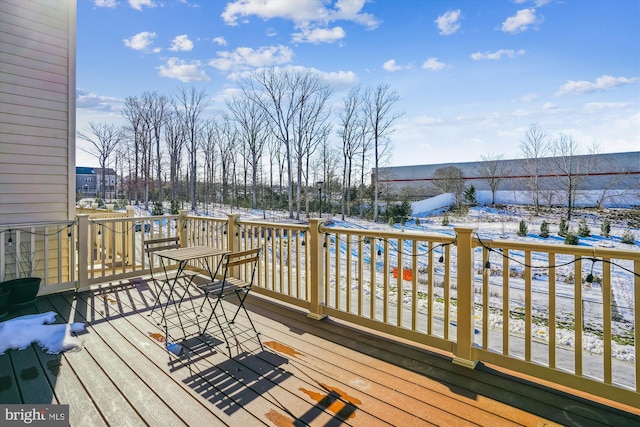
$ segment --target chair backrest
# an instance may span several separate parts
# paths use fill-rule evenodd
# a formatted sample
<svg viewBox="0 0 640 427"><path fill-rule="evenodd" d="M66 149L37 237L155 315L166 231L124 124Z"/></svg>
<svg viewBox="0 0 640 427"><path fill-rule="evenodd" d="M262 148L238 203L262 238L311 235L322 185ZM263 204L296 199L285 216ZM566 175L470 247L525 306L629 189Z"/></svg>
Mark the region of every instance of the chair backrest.
<svg viewBox="0 0 640 427"><path fill-rule="evenodd" d="M147 255L149 263L149 268L153 274L153 266L152 257L153 253L161 250L172 249L180 248L180 240L179 236L174 236L172 237L166 237L162 238L150 239L144 241L144 250Z"/></svg>
<svg viewBox="0 0 640 427"><path fill-rule="evenodd" d="M245 286L250 287L252 286L255 273L259 258L261 247L241 251L232 252L225 254L222 263L224 278L223 280L226 280L230 274L234 274L233 268L248 265L250 271L245 271L246 275L244 281Z"/></svg>

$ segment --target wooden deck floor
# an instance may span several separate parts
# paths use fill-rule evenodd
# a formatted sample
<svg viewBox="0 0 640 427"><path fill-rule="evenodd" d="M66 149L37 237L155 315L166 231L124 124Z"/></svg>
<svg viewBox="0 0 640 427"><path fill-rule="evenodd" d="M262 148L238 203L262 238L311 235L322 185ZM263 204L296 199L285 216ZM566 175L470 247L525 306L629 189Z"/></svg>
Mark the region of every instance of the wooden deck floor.
<svg viewBox="0 0 640 427"><path fill-rule="evenodd" d="M572 425L579 426L621 426L640 425L640 409L610 405L556 390L482 365L473 370L452 364L450 357L330 320L316 321L297 310L256 297L251 298L248 305L264 346L250 333L245 317L239 320L230 355L215 325L209 328L210 334L199 335L195 325L187 325L184 332L189 335L183 342L178 339L183 334L174 315L169 315L169 339L179 356L167 350L165 330L149 315L154 295L144 279L139 279L107 289L77 294L67 293L38 298L34 306L28 306L4 319L28 313L56 311L58 323L81 322L87 324L82 351L48 355L36 343L24 350L11 350L0 356L0 403L64 403L70 405L70 425L75 426L257 426L332 426L343 425L366 426L480 425L485 426L521 425L532 426ZM193 301L199 305L203 296L193 295Z"/></svg>

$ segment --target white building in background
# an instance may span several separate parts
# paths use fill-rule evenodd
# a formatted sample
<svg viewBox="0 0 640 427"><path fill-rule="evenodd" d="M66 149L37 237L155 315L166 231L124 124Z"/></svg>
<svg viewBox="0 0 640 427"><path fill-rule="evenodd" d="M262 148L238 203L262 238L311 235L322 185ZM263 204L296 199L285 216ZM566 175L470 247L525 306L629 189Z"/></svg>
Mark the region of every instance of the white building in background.
<svg viewBox="0 0 640 427"><path fill-rule="evenodd" d="M604 206L640 206L640 151L630 152L574 156L576 165L590 165L581 169L584 177L578 187L576 206L595 206L599 199L604 198ZM462 173L465 188L473 185L479 195L478 202L486 202L491 200L491 190L486 177L480 173L481 162L470 162L458 163L449 163L379 168L379 184L381 191L400 197L409 197L412 201L438 196L440 193L434 185L437 169L449 167L459 168ZM503 178L496 194L496 203L530 203L529 185L531 177L525 164L525 159L500 160L500 168L504 171L501 176ZM566 205L562 192L567 176L557 165L558 158L547 157L539 159L539 187L543 194L543 204Z"/></svg>

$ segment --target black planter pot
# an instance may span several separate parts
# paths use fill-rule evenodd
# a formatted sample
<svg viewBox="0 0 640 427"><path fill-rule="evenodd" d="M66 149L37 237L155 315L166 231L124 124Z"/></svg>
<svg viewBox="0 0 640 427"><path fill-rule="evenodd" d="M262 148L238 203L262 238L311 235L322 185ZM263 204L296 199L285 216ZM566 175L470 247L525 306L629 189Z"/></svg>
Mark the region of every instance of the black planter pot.
<svg viewBox="0 0 640 427"><path fill-rule="evenodd" d="M0 318L4 317L8 312L9 304L9 300L11 292L10 290L2 287L0 287Z"/></svg>
<svg viewBox="0 0 640 427"><path fill-rule="evenodd" d="M22 278L14 279L0 283L0 287L10 291L9 302L9 306L20 306L34 302L37 296L42 278L32 277L28 277L26 278Z"/></svg>

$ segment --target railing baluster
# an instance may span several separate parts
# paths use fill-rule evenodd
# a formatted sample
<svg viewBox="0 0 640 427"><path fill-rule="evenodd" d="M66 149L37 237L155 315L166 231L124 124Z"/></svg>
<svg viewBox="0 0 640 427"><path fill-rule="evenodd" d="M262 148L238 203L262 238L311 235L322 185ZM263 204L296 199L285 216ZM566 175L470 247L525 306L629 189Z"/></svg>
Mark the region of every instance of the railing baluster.
<svg viewBox="0 0 640 427"><path fill-rule="evenodd" d="M411 316L411 328L413 331L417 331L418 303L418 241L414 240L412 242L412 261L411 265L412 273L412 279Z"/></svg>
<svg viewBox="0 0 640 427"><path fill-rule="evenodd" d="M555 266L556 262L556 254L551 251L548 255L548 261L550 266L549 271L549 312L548 316L549 362L549 367L555 369L556 367L556 327L557 319L556 296L556 270Z"/></svg>
<svg viewBox="0 0 640 427"><path fill-rule="evenodd" d="M524 358L527 362L532 360L532 323L531 325L532 317L532 280L531 257L531 251L526 250L524 255L525 269L524 273L525 285L524 296L525 300L524 315L525 326L524 339L525 346L524 351Z"/></svg>
<svg viewBox="0 0 640 427"><path fill-rule="evenodd" d="M611 323L612 317L611 279L611 266L609 258L603 258L603 275L601 285L603 308L603 339L604 345L603 351L604 373L603 380L605 384L612 384L612 327Z"/></svg>
<svg viewBox="0 0 640 427"><path fill-rule="evenodd" d="M582 348L583 339L582 339L584 319L583 314L582 281L582 266L581 257L575 257L574 280L574 327L575 334L574 338L575 346L575 352L574 373L578 376L583 376L583 371L582 369L583 363L582 357L583 353Z"/></svg>

